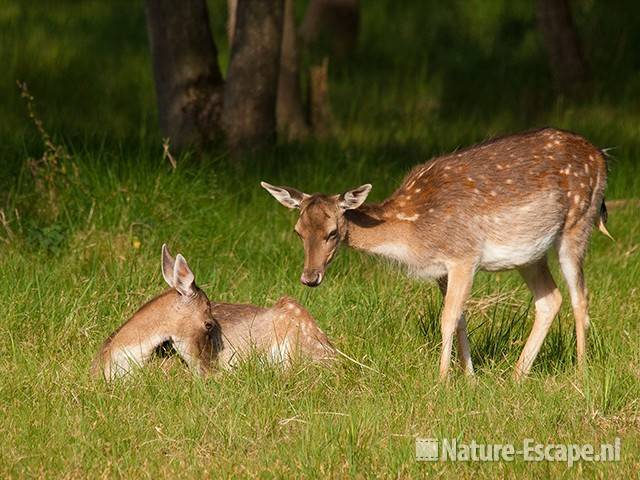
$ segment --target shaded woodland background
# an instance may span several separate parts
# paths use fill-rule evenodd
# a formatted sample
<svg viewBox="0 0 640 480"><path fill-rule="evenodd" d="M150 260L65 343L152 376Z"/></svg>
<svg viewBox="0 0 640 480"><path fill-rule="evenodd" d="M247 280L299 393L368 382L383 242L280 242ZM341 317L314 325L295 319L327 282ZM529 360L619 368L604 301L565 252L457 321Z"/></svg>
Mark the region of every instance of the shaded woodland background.
<svg viewBox="0 0 640 480"><path fill-rule="evenodd" d="M601 1L569 2L579 52L571 51L571 33L551 21L538 21L547 14L561 19L566 1L510 2L505 1L449 2L445 8L440 2L414 2L400 6L383 0L359 4L355 45L329 30L321 31L315 42L298 42L300 62L299 77L303 104L308 93L309 69L329 56L329 100L335 129L348 128L357 109L367 124L385 122L391 131L395 121L408 113L402 101L411 97L412 121L422 121L427 125L470 118L490 123L507 116L516 122L510 130L543 124L549 111L557 108L567 110L596 105L603 110L603 123L615 123L615 109L625 112L638 108L640 55L634 47L639 44L637 5L632 1L607 2ZM19 142L34 137L14 82L25 80L39 102L38 110L51 131L73 143L86 140L128 142L161 138L143 2L26 2L5 2L0 14L4 47L2 53L2 132ZM245 97L257 90L257 77L233 81L234 72L228 72L230 56L227 27L227 3L220 0L208 2L210 30L218 50L201 53L215 68L213 83L221 84L223 71L234 97ZM306 1L291 6L298 32L305 20ZM156 68L173 69L165 46L161 48ZM170 15L180 21L180 13L205 2L190 0ZM171 8L171 2L148 1L152 11ZM203 9L184 20L198 26ZM283 12L285 1L264 2ZM156 35L171 40L169 28ZM4 142L3 148L15 147L15 141ZM215 124L208 129L215 138Z"/></svg>

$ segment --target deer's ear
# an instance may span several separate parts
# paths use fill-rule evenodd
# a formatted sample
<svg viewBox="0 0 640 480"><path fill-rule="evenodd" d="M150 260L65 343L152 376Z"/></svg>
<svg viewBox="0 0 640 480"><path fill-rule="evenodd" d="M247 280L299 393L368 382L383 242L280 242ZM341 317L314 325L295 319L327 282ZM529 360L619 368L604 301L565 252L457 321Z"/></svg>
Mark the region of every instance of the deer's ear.
<svg viewBox="0 0 640 480"><path fill-rule="evenodd" d="M193 273L189 267L185 258L181 254L177 254L173 271L173 286L181 295L189 297L195 295L195 278Z"/></svg>
<svg viewBox="0 0 640 480"><path fill-rule="evenodd" d="M299 208L303 200L310 196L291 187L280 187L271 185L265 182L261 182L261 186L267 190L273 197L286 207L292 209Z"/></svg>
<svg viewBox="0 0 640 480"><path fill-rule="evenodd" d="M162 249L162 254L161 267L163 277L166 282L169 286L173 288L174 286L173 280L175 260L169 251L167 244L163 244Z"/></svg>
<svg viewBox="0 0 640 480"><path fill-rule="evenodd" d="M343 210L347 210L356 209L362 205L365 201L368 195L372 188L372 184L364 184L364 185L348 191L344 193L339 196L339 205Z"/></svg>

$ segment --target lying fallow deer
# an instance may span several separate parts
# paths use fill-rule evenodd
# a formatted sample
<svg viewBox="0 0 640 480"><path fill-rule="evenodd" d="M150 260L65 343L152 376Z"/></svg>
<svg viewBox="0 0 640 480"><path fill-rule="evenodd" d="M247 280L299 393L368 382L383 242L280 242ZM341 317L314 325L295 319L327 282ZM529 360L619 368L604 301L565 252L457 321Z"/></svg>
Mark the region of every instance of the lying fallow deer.
<svg viewBox="0 0 640 480"><path fill-rule="evenodd" d="M437 279L445 298L441 321L442 344L439 375L445 379L449 368L453 337L456 333L463 368L467 374L474 374L462 306L470 293L476 270L498 271L517 268L534 296L536 313L532 330L516 366L516 378L527 374L560 307L561 297L547 265L547 253L553 246L557 249L562 272L568 285L575 318L578 364L584 361L586 332L589 322L583 264L589 237L595 222L607 236L604 194L608 167L603 153L583 138L573 133L548 128L497 139L434 159L413 169L391 197L379 204L364 204L372 185L367 184L339 195L307 194L292 188L261 183L283 206L301 211L294 229L304 242L305 260L301 281L308 286L318 286L341 241L357 249L388 257L407 265L412 273L420 277Z"/></svg>
<svg viewBox="0 0 640 480"><path fill-rule="evenodd" d="M164 244L162 250L162 275L171 288L153 299L142 307L104 342L93 363L92 372L94 376L103 375L107 381L128 374L134 367L144 365L159 346L171 341L176 351L193 371L204 374L217 364L224 368L229 368L254 352L266 356L268 361L287 367L293 358L306 357L316 361L328 360L334 357L335 351L327 337L307 310L293 299L282 297L272 308L263 308L252 305L213 303L195 283L195 278L184 257L180 254L174 259Z"/></svg>

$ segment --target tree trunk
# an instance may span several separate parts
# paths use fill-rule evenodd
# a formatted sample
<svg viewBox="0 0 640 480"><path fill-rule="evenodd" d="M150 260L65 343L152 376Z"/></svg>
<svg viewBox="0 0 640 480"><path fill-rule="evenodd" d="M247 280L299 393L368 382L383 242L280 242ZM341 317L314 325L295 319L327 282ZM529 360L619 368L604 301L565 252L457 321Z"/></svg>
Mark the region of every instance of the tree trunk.
<svg viewBox="0 0 640 480"><path fill-rule="evenodd" d="M311 44L317 41L322 33L327 33L330 38L330 42L333 53L343 55L353 50L357 44L360 10L359 0L310 0L300 31L301 38L305 44Z"/></svg>
<svg viewBox="0 0 640 480"><path fill-rule="evenodd" d="M229 146L233 152L239 149L251 149L274 142L276 133L276 97L278 86L283 19L283 0L238 0L236 12L235 29L224 97L223 120Z"/></svg>
<svg viewBox="0 0 640 480"><path fill-rule="evenodd" d="M219 138L222 132L220 120L222 110L224 83L217 61L217 51L210 29L206 0L146 0L146 13L158 108L159 122L162 133L169 138L173 147L180 148L193 144L200 145Z"/></svg>
<svg viewBox="0 0 640 480"><path fill-rule="evenodd" d="M276 113L278 130L290 141L303 139L308 135L309 131L302 106L299 79L299 63L297 47L297 32L295 24L293 0L285 0L282 45L278 86Z"/></svg>
<svg viewBox="0 0 640 480"><path fill-rule="evenodd" d="M557 88L564 93L575 93L586 78L586 67L578 36L574 25L568 0L537 0L537 15L538 23L548 53L551 71Z"/></svg>
<svg viewBox="0 0 640 480"><path fill-rule="evenodd" d="M328 88L328 58L325 57L320 65L312 66L310 70L308 98L308 106L309 118L311 126L315 135L321 138L326 137L331 133L332 117L329 99Z"/></svg>
<svg viewBox="0 0 640 480"><path fill-rule="evenodd" d="M237 6L238 0L227 0L227 12L228 16L227 21L227 30L228 46L230 50L233 44L233 40L235 31Z"/></svg>

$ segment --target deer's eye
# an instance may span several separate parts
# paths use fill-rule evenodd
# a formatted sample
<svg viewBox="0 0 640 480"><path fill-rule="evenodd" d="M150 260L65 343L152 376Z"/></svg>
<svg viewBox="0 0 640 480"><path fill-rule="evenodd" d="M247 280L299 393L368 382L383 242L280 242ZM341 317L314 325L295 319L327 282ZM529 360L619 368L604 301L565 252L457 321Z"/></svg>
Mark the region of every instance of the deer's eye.
<svg viewBox="0 0 640 480"><path fill-rule="evenodd" d="M331 231L326 238L327 241L336 239L338 234L338 233L337 229L335 229Z"/></svg>

